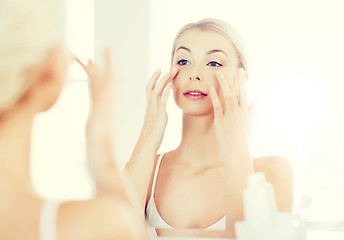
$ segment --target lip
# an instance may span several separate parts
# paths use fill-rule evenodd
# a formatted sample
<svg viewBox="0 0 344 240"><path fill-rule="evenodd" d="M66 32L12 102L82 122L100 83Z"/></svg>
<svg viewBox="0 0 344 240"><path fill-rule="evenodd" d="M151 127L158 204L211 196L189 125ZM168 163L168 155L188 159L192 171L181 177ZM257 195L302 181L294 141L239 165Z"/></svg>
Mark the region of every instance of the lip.
<svg viewBox="0 0 344 240"><path fill-rule="evenodd" d="M197 100L202 99L206 97L207 97L208 94L204 93L204 92L197 89L190 89L192 90L187 90L182 94L187 98L193 100Z"/></svg>

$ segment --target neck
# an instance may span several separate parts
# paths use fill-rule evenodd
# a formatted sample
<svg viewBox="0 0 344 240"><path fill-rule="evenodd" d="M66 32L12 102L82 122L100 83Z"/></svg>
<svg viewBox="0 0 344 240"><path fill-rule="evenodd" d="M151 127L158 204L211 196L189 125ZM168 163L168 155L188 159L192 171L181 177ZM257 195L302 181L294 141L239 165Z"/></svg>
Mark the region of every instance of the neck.
<svg viewBox="0 0 344 240"><path fill-rule="evenodd" d="M0 178L6 179L7 182L11 184L19 185L19 187L28 187L30 183L30 149L31 131L33 119L33 115L28 112L20 110L0 115Z"/></svg>
<svg viewBox="0 0 344 240"><path fill-rule="evenodd" d="M187 159L188 163L198 165L204 165L208 166L211 165L213 166L222 164L223 160L222 154L219 146L214 126L214 115L192 116L184 113L183 116L182 135L182 139L177 151L182 157L182 159Z"/></svg>

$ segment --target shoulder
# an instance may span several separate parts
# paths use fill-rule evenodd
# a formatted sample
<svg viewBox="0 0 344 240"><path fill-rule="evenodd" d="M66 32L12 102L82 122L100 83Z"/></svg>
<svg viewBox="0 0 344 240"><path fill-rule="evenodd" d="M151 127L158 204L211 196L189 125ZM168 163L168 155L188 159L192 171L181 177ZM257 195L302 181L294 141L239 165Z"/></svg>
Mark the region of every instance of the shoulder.
<svg viewBox="0 0 344 240"><path fill-rule="evenodd" d="M262 157L253 159L253 163L254 171L257 172L263 172L266 176L267 181L268 181L274 185L282 185L282 184L290 186L293 184L293 172L292 167L288 160L282 157L278 156L264 156L266 157Z"/></svg>
<svg viewBox="0 0 344 240"><path fill-rule="evenodd" d="M155 158L153 170L151 175L148 190L147 192L145 205L146 207L148 203L151 196L153 183L156 172L159 171L160 167L161 166L157 167L157 165L159 160L159 158L161 162L163 157L164 159L164 163L170 159L171 153L173 153L175 150L172 151L164 153L160 153L155 155Z"/></svg>
<svg viewBox="0 0 344 240"><path fill-rule="evenodd" d="M35 195L30 192L22 191L22 189L16 189L16 187L6 182L0 182L0 200L0 224L1 228L0 233L0 239L39 239L39 223L40 213L43 201ZM17 231L18 228L21 231Z"/></svg>
<svg viewBox="0 0 344 240"><path fill-rule="evenodd" d="M58 215L58 239L81 239L85 240L90 239L136 239L137 234L143 234L144 218L128 203L114 196L102 194L90 200L66 202L61 205ZM138 230L133 233L132 229Z"/></svg>
<svg viewBox="0 0 344 240"><path fill-rule="evenodd" d="M292 211L293 194L294 180L292 168L290 163L285 158L278 156L267 156L263 157L257 158L253 160L254 172L264 172L267 181L273 185L275 193L277 204L279 211Z"/></svg>
<svg viewBox="0 0 344 240"><path fill-rule="evenodd" d="M269 173L275 173L281 171L292 171L291 165L290 165L289 161L284 158L280 156L263 156L265 157L261 157L253 159L253 164L255 172L261 171Z"/></svg>

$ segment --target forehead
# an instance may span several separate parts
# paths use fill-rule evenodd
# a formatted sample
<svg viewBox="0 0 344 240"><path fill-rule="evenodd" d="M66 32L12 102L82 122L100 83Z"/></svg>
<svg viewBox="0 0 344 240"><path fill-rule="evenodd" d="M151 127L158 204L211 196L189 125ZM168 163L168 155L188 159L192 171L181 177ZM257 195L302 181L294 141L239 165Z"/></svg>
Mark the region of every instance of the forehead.
<svg viewBox="0 0 344 240"><path fill-rule="evenodd" d="M210 50L216 49L220 49L227 53L228 55L232 55L235 51L235 50L230 40L222 34L213 30L209 30L191 29L183 33L179 38L176 43L176 50L181 46L189 48L193 52L197 51L206 52Z"/></svg>

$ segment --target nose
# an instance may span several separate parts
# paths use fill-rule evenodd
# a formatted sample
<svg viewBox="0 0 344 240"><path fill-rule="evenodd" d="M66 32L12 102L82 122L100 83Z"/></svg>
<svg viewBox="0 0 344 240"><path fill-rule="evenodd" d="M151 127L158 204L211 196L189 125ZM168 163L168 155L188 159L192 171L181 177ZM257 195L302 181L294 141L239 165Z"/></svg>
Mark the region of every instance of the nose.
<svg viewBox="0 0 344 240"><path fill-rule="evenodd" d="M201 81L202 78L200 69L197 68L197 66L195 66L191 69L190 73L189 80L196 80Z"/></svg>
<svg viewBox="0 0 344 240"><path fill-rule="evenodd" d="M196 76L197 77L191 77L191 75L189 79L191 79L189 80L195 79L199 81L201 80L200 77Z"/></svg>

